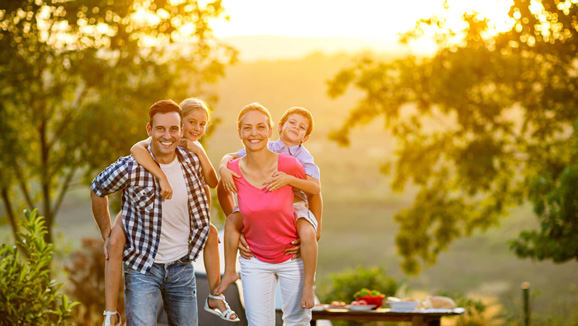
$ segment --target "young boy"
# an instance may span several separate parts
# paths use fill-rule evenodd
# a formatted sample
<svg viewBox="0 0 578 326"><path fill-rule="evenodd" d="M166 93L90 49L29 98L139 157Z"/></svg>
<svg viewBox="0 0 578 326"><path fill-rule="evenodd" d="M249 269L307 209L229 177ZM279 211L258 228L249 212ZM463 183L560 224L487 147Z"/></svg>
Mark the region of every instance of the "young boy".
<svg viewBox="0 0 578 326"><path fill-rule="evenodd" d="M304 272L303 297L300 305L308 310L314 306L314 277L316 268L318 247L317 242L321 234L322 201L320 192L319 169L315 164L312 155L301 145L308 140L313 128L313 116L306 108L294 107L287 110L283 115L279 123L279 140L275 142L269 142L269 149L274 152L292 155L304 166L307 177L306 181L280 172L275 173L267 183L268 191L274 191L286 185L292 186L295 194L294 207L296 222L296 226L301 242L301 256L303 260ZM219 170L222 179L218 189L219 200L225 214L228 215L225 224L225 271L220 284L216 291L217 296L224 291L229 285L239 279L236 270L236 254L243 227L242 216L234 206L234 201L232 193L237 191L232 177L241 177L227 168L227 162L245 155L245 150L243 149L236 153L227 154L223 157Z"/></svg>

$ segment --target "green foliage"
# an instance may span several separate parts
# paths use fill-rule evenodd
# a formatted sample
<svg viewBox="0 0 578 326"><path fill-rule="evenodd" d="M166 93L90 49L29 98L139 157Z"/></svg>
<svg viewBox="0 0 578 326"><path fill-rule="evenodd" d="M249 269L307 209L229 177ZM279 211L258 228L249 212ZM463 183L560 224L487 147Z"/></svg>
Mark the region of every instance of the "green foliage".
<svg viewBox="0 0 578 326"><path fill-rule="evenodd" d="M73 319L76 326L86 325L87 326L99 324L103 320L102 313L105 309L105 298L103 294L105 291L105 282L104 278L105 262L103 250L103 243L101 239L93 238L82 238L82 249L72 252L70 264L64 267L68 274L69 285L66 292L73 298L81 303L81 307L73 312ZM124 298L122 289L118 289L118 305L117 310L124 321Z"/></svg>
<svg viewBox="0 0 578 326"><path fill-rule="evenodd" d="M121 156L127 155L132 144L146 137L145 126L148 121L148 108L159 99L173 98L178 101L190 96L201 96L211 104L217 98L206 89L206 85L214 82L223 75L225 66L235 61L236 51L213 38L208 21L222 16L224 9L219 0L202 5L197 1L183 1L176 3L165 1L111 1L107 0L63 1L18 0L2 2L0 6L0 97L0 126L6 136L0 139L0 146L4 159L0 159L2 199L6 208L11 201L16 210L20 207L39 207L46 220L47 240L51 242L51 229L64 197L71 185L92 180L94 173Z"/></svg>
<svg viewBox="0 0 578 326"><path fill-rule="evenodd" d="M364 268L358 265L355 270L350 270L342 273L330 275L332 282L329 287L329 290L321 295L322 302L342 301L347 303L353 301L355 293L364 288L375 290L380 292L388 296L393 296L399 287L396 281L388 277L384 268L380 267L374 267Z"/></svg>
<svg viewBox="0 0 578 326"><path fill-rule="evenodd" d="M537 313L536 299L541 295L538 293L532 292L530 299L530 324L533 326L578 326L578 308L574 302L569 301L557 296L548 297L544 302L544 306ZM508 310L504 315L505 324L513 326L525 326L525 317L523 309L517 309L513 310ZM570 292L578 299L578 292L574 286L570 286ZM517 306L520 307L522 303L518 303Z"/></svg>
<svg viewBox="0 0 578 326"><path fill-rule="evenodd" d="M396 155L381 171L389 171L388 166L394 166L393 188L400 191L410 182L420 188L412 207L399 212L394 219L401 225L395 241L403 258L402 267L407 273L418 273L423 265L435 264L438 255L454 240L498 224L511 207L528 200L532 202L541 225L541 229L523 232L511 245L517 255L560 262L578 259L577 188L577 160L576 135L578 116L578 75L575 70L578 57L578 4L544 0L533 2L514 1L509 13L514 22L511 30L495 35L488 33L489 23L474 13L465 13L463 18L468 27L462 31L451 30L439 16L421 20L402 39L407 42L424 34L422 26L428 25L436 31L435 39L440 47L434 57L420 59L413 56L387 63L368 57L361 59L335 76L329 84L329 96L342 96L349 87L359 88L365 94L340 129L332 132L332 139L346 146L352 129L380 117L385 117L385 127L398 139Z"/></svg>
<svg viewBox="0 0 578 326"><path fill-rule="evenodd" d="M371 289L380 292L386 296L393 296L399 287L396 281L388 277L384 267L373 267L365 268L361 266L357 266L355 270L350 270L336 274L331 274L330 278L332 282L328 286L326 291L321 291L320 298L321 302L329 303L333 301L340 301L348 303L354 300L356 293L363 289ZM344 325L362 325L358 322L343 322L337 321L332 324L337 326ZM363 323L363 325L375 325L375 323Z"/></svg>
<svg viewBox="0 0 578 326"><path fill-rule="evenodd" d="M53 245L45 242L43 237L46 232L44 217L36 217L36 210L30 212L26 211L26 217L22 222L22 226L25 231L19 234L21 240L17 243L22 249L26 259L21 258L17 247L4 244L0 247L0 316L0 325L66 325L71 317L71 310L79 303L69 301L66 295L60 293L62 285L51 279L50 273Z"/></svg>

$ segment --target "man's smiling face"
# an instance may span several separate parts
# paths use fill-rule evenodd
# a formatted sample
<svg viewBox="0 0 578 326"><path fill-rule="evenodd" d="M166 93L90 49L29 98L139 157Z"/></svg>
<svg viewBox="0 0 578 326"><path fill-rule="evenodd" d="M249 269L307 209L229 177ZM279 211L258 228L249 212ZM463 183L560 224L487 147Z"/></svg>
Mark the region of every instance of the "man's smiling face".
<svg viewBox="0 0 578 326"><path fill-rule="evenodd" d="M158 113L153 116L152 121L152 125L147 123L147 132L151 139L151 149L157 161L164 164L170 163L175 157L175 152L182 134L181 118L177 112L169 112L167 113Z"/></svg>

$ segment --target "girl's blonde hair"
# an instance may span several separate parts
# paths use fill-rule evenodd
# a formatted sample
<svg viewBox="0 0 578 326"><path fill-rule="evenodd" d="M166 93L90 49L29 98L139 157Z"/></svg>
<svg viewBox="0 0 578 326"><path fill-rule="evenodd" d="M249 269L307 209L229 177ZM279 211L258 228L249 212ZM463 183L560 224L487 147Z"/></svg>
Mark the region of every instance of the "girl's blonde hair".
<svg viewBox="0 0 578 326"><path fill-rule="evenodd" d="M262 105L256 102L249 104L242 108L238 116L238 128L240 131L241 127L241 121L244 115L249 112L252 111L258 111L262 113L267 116L268 124L268 125L271 130L273 124L271 116L268 110Z"/></svg>
<svg viewBox="0 0 578 326"><path fill-rule="evenodd" d="M184 100L178 105L181 107L182 111L182 116L185 117L189 114L195 110L202 110L206 113L207 117L207 123L209 123L211 119L211 114L209 109L207 105L203 100L196 98L188 98Z"/></svg>

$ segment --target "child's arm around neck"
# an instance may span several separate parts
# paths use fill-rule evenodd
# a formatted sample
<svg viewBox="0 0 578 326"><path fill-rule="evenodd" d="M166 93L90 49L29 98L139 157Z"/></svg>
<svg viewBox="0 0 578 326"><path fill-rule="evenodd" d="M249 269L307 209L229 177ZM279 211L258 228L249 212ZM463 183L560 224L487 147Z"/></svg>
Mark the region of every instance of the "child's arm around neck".
<svg viewBox="0 0 578 326"><path fill-rule="evenodd" d="M131 154L138 164L142 166L152 174L158 178L161 189L161 196L165 199L171 199L172 195L172 189L170 185L166 176L159 166L153 159L150 153L147 149L151 141L151 137L140 141L133 145L131 149Z"/></svg>

